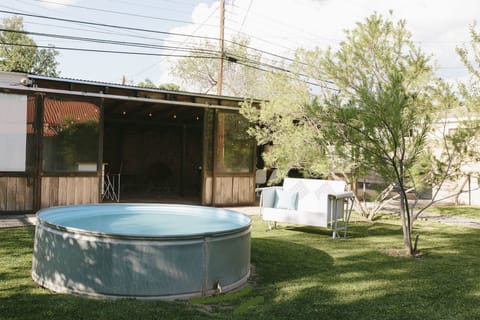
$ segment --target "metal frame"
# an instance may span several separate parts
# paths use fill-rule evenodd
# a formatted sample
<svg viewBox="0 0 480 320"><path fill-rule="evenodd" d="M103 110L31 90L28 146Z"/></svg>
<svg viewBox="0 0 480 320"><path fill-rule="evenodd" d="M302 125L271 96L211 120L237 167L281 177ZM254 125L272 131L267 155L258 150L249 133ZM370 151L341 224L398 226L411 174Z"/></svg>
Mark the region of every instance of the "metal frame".
<svg viewBox="0 0 480 320"><path fill-rule="evenodd" d="M328 214L330 215L330 220L335 222L331 225L333 232L332 239L341 238L347 238L347 231L348 225L353 207L354 201L354 196L350 192L345 194L337 195L328 195L329 207L330 209ZM344 206L343 211L343 218L338 218L336 214L338 211L338 200L344 200L343 203ZM343 225L339 226L339 219L343 220ZM343 236L338 232L343 230ZM335 213L335 218L333 216Z"/></svg>

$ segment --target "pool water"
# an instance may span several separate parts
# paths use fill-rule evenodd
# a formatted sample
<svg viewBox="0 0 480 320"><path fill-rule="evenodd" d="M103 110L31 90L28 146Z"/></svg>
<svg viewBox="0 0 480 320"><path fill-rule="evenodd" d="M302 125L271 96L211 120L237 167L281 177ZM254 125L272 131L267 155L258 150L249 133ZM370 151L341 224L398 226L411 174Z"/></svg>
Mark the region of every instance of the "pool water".
<svg viewBox="0 0 480 320"><path fill-rule="evenodd" d="M177 299L215 294L219 284L224 292L239 288L247 282L250 272L251 219L247 216L227 209L182 205L150 204L98 204L47 208L38 212L32 266L32 277L39 285L54 291L98 298Z"/></svg>
<svg viewBox="0 0 480 320"><path fill-rule="evenodd" d="M118 205L87 205L71 207L61 207L53 208L46 212L41 212L38 217L48 223L66 228L72 228L89 232L113 235L156 237L189 236L213 234L241 228L250 223L250 218L226 209L195 206L173 205L162 205L162 206L146 204Z"/></svg>

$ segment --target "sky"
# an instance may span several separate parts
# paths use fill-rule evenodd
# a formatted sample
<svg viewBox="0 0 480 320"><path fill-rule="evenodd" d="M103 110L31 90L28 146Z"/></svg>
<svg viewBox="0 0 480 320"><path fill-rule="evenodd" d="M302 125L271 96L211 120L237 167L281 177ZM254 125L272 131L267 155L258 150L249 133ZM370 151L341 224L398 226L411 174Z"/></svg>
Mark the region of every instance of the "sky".
<svg viewBox="0 0 480 320"><path fill-rule="evenodd" d="M148 78L156 84L174 82L170 73L171 67L179 58L171 55L183 56L186 50L208 36L214 44L219 36L220 1L211 0L1 0L0 5L0 19L23 14L25 30L44 34L31 36L40 46L55 46L60 53L58 57L60 77L117 83L125 79L127 84L135 84ZM235 35L242 34L251 38L250 47L287 58L292 58L296 48L335 48L344 38L344 30L353 28L357 22L362 22L374 12L386 15L392 10L394 19L404 19L415 43L432 56L438 67L437 75L451 82L466 80L468 74L455 52L455 47L468 46L469 38L469 28L480 15L480 1L476 0L257 0L226 0L225 37L227 41ZM64 37L80 37L118 43L95 43ZM59 48L81 49L90 51L65 50ZM139 43L142 47L132 47L132 42ZM158 46L170 46L161 50Z"/></svg>

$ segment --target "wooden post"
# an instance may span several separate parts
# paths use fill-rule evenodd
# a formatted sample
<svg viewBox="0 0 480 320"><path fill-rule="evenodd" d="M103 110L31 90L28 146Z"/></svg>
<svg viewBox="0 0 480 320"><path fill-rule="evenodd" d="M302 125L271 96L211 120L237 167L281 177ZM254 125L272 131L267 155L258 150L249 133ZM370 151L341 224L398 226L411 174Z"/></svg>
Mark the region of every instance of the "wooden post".
<svg viewBox="0 0 480 320"><path fill-rule="evenodd" d="M218 65L217 82L217 95L222 95L223 71L224 49L224 31L225 9L225 0L221 0L220 3L220 27L219 48L219 61Z"/></svg>

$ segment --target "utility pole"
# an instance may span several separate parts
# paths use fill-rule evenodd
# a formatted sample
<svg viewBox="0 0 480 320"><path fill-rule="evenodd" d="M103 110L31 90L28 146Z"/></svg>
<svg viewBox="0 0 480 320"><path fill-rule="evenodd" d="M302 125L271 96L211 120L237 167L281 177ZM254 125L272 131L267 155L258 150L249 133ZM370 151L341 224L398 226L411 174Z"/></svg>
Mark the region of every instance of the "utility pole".
<svg viewBox="0 0 480 320"><path fill-rule="evenodd" d="M224 51L224 32L225 10L225 0L221 0L220 3L220 26L219 47L219 59L217 77L217 95L221 95L222 93L223 73Z"/></svg>

